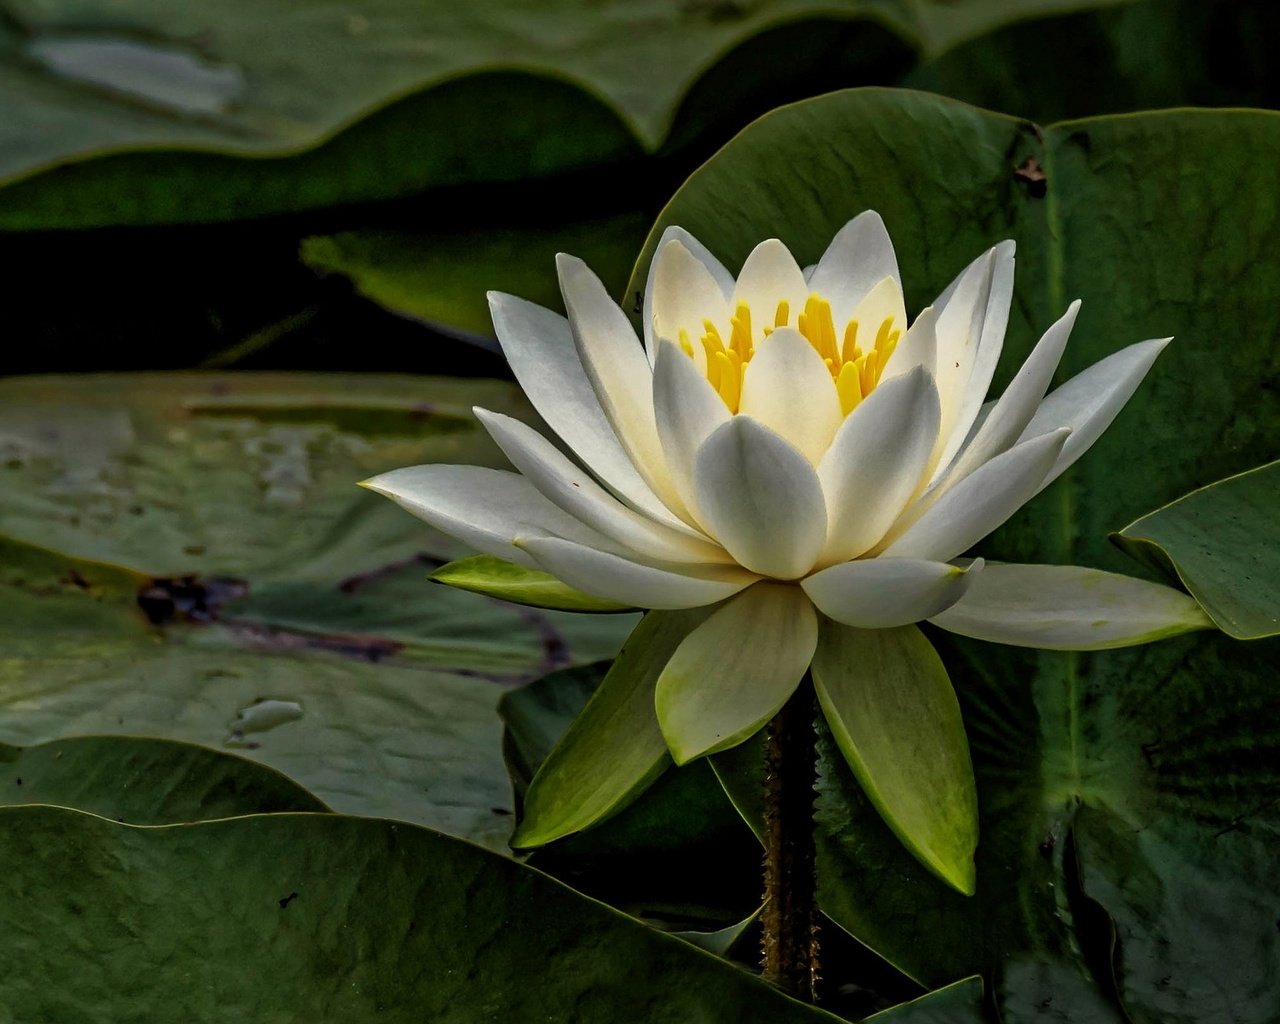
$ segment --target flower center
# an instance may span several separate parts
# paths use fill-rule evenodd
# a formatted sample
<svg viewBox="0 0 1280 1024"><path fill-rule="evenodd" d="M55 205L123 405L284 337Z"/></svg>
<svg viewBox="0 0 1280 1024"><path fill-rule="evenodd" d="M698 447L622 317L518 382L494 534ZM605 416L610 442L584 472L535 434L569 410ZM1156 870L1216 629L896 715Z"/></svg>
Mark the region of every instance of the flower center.
<svg viewBox="0 0 1280 1024"><path fill-rule="evenodd" d="M860 344L860 323L850 318L838 339L830 302L813 292L795 318L794 326L821 356L832 376L841 404L843 415L848 416L877 385L902 333L891 316L876 326L874 337L868 329L861 337L871 343L865 351ZM755 353L757 337L762 345L776 328L792 326L790 304L784 300L777 303L772 322L754 333L751 309L746 302L739 302L731 319L728 342L710 319L703 322L704 331L699 340L706 357L706 377L733 413L738 413L746 369ZM696 358L694 344L687 330L680 329L679 344L689 358Z"/></svg>

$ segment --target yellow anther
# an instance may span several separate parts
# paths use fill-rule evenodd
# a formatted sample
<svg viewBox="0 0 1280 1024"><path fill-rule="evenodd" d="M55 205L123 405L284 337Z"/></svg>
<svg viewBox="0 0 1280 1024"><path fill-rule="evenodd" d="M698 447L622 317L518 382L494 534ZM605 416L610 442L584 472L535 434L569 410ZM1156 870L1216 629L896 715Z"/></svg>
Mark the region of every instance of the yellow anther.
<svg viewBox="0 0 1280 1024"><path fill-rule="evenodd" d="M859 368L859 375L862 393L864 397L872 391L876 385L878 374L875 360L868 354L855 363Z"/></svg>
<svg viewBox="0 0 1280 1024"><path fill-rule="evenodd" d="M789 319L789 302L786 300L781 300L778 304L775 313L773 328L786 326ZM767 326L764 331L769 332L769 328Z"/></svg>
<svg viewBox="0 0 1280 1024"><path fill-rule="evenodd" d="M774 328L767 325L762 329L763 333L763 337L767 337L773 332Z"/></svg>
<svg viewBox="0 0 1280 1024"><path fill-rule="evenodd" d="M680 328L678 340L680 347L691 360L694 356L694 350L688 332L685 328Z"/></svg>
<svg viewBox="0 0 1280 1024"><path fill-rule="evenodd" d="M728 348L737 353L743 361L750 359L752 354L751 316L749 306L744 302L739 302L735 313L731 318L731 336Z"/></svg>
<svg viewBox="0 0 1280 1024"><path fill-rule="evenodd" d="M847 361L840 370L835 382L842 409L842 413L846 416L854 410L860 403L863 397L860 385L857 363Z"/></svg>
<svg viewBox="0 0 1280 1024"><path fill-rule="evenodd" d="M855 360L862 354L857 344L858 324L857 320L850 320L845 328L841 353L843 361L847 363Z"/></svg>

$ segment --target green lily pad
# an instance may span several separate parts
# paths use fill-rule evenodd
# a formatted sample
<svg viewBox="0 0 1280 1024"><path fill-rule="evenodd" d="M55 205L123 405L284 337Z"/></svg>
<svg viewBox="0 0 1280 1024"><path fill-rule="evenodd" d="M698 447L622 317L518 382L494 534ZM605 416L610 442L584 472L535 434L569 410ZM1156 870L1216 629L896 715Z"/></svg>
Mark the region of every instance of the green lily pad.
<svg viewBox="0 0 1280 1024"><path fill-rule="evenodd" d="M0 902L0 954L8 968L0 979L0 1004L20 1020L116 1021L164 1016L196 1023L238 1018L286 1022L377 1019L389 1022L510 1020L691 1021L790 1024L840 1020L825 1011L793 1001L757 977L584 897L538 872L454 839L412 825L333 815L262 815L189 825L137 828L62 808L0 808L0 874L22 897Z"/></svg>
<svg viewBox="0 0 1280 1024"><path fill-rule="evenodd" d="M1238 639L1257 639L1280 634L1280 462L1273 462L1200 489L1133 522L1111 537L1120 547L1147 564L1176 578L1187 588L1223 631Z"/></svg>
<svg viewBox="0 0 1280 1024"><path fill-rule="evenodd" d="M1280 158L1280 114L1176 111L1036 126L923 94L856 89L785 108L756 122L699 170L673 199L656 224L629 291L642 287L651 249L666 224L682 224L734 269L761 238L779 236L804 264L815 261L839 226L866 207L882 212L899 254L910 309L919 311L974 255L1006 236L1019 241L1013 316L995 387L1007 382L1038 336L1076 296L1084 301L1059 381L1130 342L1173 333L1175 340L1115 424L1077 465L978 549L992 558L1134 571L1106 536L1151 508L1272 457L1280 428L1270 338L1280 333L1271 169ZM1128 650L1087 654L1032 652L933 635L958 693L975 766L980 814L976 897L949 894L904 852L836 757L826 754L819 808L821 895L826 913L907 973L932 985L979 970L1009 981L1018 965L1033 965L1017 985L994 988L1006 1020L1099 1018L1094 1010L1140 1022L1267 1022L1280 996L1280 941L1272 912L1280 899L1274 792L1280 737L1272 727L1280 649L1274 640L1241 647L1220 635L1204 634ZM1056 1002L1048 1012L1035 986L1052 975Z"/></svg>
<svg viewBox="0 0 1280 1024"><path fill-rule="evenodd" d="M130 735L186 741L236 753L284 772L336 810L422 822L503 851L515 817L495 706L508 686L564 665L612 656L635 620L630 616L581 616L521 608L426 582L428 568L463 552L459 546L354 483L393 466L429 461L500 464L500 457L469 414L473 403L524 413L513 387L495 383L400 378L213 375L9 379L0 386L0 742L25 746L82 734Z"/></svg>
<svg viewBox="0 0 1280 1024"><path fill-rule="evenodd" d="M724 56L767 29L810 20L814 43L831 33L831 23L859 22L883 36L886 27L913 48L930 55L999 24L1062 8L1062 0L1026 0L1016 6L987 0L853 0L671 5L660 0L587 6L563 0L530 8L509 2L487 9L483 17L461 0L425 7L402 0L368 0L356 10L230 0L208 10L179 8L156 0L131 0L103 10L66 0L39 4L25 0L8 5L0 25L0 97L8 114L0 128L0 183L19 182L55 167L60 172L0 200L0 225L15 227L222 219L393 196L451 183L521 180L610 164L660 146L693 84ZM734 84L767 98L796 63L756 59ZM288 157L337 137L324 153L285 170L242 157ZM818 88L828 81L821 77L829 58L812 69ZM1074 8L1108 1L1075 0Z"/></svg>
<svg viewBox="0 0 1280 1024"><path fill-rule="evenodd" d="M73 808L135 825L161 825L262 813L327 812L330 808L281 773L233 754L186 743L118 736L93 736L60 740L25 748L0 744L0 804L47 804Z"/></svg>

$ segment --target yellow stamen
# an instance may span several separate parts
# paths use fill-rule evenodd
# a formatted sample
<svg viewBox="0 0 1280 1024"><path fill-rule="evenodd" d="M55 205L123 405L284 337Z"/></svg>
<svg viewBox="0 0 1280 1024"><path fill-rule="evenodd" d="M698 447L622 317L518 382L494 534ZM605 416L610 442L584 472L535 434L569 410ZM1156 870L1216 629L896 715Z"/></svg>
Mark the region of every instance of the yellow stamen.
<svg viewBox="0 0 1280 1024"><path fill-rule="evenodd" d="M844 415L848 415L875 389L902 336L892 316L880 322L870 349L864 352L858 343L860 326L857 320L847 321L841 337L837 336L830 302L813 292L796 318L796 327L819 355L832 376ZM700 342L706 355L706 378L732 413L739 411L746 369L755 353L751 310L745 302L739 302L729 321L730 331L727 344L712 320L704 320ZM790 306L786 299L776 305L772 324L764 324L760 329L763 337L790 323ZM681 349L692 359L697 351L688 331L681 329L678 338Z"/></svg>
<svg viewBox="0 0 1280 1024"><path fill-rule="evenodd" d="M741 380L740 371L734 367L730 353L722 351L715 354L715 360L719 374L719 381L717 389L731 412L737 413L739 406L741 387Z"/></svg>
<svg viewBox="0 0 1280 1024"><path fill-rule="evenodd" d="M850 319L845 330L841 352L844 363L855 361L862 353L857 344L858 322Z"/></svg>
<svg viewBox="0 0 1280 1024"><path fill-rule="evenodd" d="M750 359L753 353L750 310L746 302L739 302L735 313L730 321L731 327L731 336L728 348L737 353L742 361L746 361Z"/></svg>
<svg viewBox="0 0 1280 1024"><path fill-rule="evenodd" d="M843 413L846 417L859 405L863 397L859 381L859 376L856 362L846 362L840 370L835 382Z"/></svg>

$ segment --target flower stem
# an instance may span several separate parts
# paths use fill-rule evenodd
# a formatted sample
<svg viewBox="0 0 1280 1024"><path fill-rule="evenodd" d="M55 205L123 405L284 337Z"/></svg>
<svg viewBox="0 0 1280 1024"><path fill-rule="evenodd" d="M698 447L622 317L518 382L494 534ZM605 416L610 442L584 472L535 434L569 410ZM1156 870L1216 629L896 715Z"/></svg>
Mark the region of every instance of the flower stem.
<svg viewBox="0 0 1280 1024"><path fill-rule="evenodd" d="M768 725L765 754L764 887L762 954L764 975L798 999L814 1003L819 964L814 833L814 811L816 770L815 701L811 677L807 673L799 688Z"/></svg>

